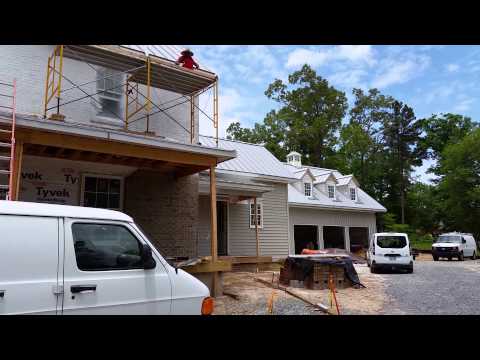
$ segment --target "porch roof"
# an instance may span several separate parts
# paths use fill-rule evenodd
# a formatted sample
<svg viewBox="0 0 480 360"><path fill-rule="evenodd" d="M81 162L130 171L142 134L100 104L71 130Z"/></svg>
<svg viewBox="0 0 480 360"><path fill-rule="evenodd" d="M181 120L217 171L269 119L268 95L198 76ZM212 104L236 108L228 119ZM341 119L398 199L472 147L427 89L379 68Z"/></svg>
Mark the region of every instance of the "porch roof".
<svg viewBox="0 0 480 360"><path fill-rule="evenodd" d="M23 114L17 115L16 138L27 146L26 153L28 153L28 147L33 148L33 152L38 151L39 147L44 147L60 149L67 149L75 151L76 160L95 161L101 161L110 163L121 162L135 166L141 167L142 163L136 160L147 160L147 167L151 167L175 172L176 176L183 176L199 172L235 157L235 151L184 143L160 137L154 137L105 128L95 127L78 123L49 120ZM12 121L7 117L0 116L0 125L7 125ZM59 150L52 149L52 154L47 153L38 155L58 157ZM95 158L93 154L107 154L107 159ZM68 153L62 158L68 158L72 154Z"/></svg>
<svg viewBox="0 0 480 360"><path fill-rule="evenodd" d="M217 194L243 198L260 197L265 193L274 190L273 186L252 181L250 178L243 176L232 176L228 174L225 174L221 172L217 172L216 182ZM209 194L209 176L207 172L200 173L199 186L199 193L203 195Z"/></svg>

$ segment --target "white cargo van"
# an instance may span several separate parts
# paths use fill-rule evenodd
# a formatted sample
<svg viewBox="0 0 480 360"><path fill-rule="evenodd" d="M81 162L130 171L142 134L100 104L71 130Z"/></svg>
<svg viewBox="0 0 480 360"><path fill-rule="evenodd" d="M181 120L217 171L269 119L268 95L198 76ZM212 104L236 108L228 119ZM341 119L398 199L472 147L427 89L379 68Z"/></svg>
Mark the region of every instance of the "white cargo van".
<svg viewBox="0 0 480 360"><path fill-rule="evenodd" d="M477 256L477 246L474 237L470 234L453 232L451 233L446 233L439 236L437 240L432 246L432 256L435 262L442 257L450 260L455 256L459 261L463 261L465 257L471 257L474 261Z"/></svg>
<svg viewBox="0 0 480 360"><path fill-rule="evenodd" d="M410 246L408 236L406 233L399 233L388 232L384 233L376 233L371 236L369 247L367 254L367 264L370 268L372 273L376 273L378 269L405 270L409 273L413 273L413 258L410 250Z"/></svg>
<svg viewBox="0 0 480 360"><path fill-rule="evenodd" d="M8 201L0 201L0 314L210 314L213 310L213 301L206 286L188 273L170 266L155 249L144 234L130 217L120 212L93 208Z"/></svg>

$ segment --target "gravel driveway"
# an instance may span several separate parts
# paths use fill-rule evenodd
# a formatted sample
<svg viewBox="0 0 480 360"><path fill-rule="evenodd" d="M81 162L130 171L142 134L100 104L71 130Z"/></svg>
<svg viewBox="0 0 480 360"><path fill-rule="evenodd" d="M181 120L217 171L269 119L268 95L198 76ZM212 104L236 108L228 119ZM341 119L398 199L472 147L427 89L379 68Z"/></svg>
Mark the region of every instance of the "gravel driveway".
<svg viewBox="0 0 480 360"><path fill-rule="evenodd" d="M480 261L467 260L463 262L451 261L435 261L415 262L413 274L380 274L384 280L386 300L381 314L446 314L480 314Z"/></svg>

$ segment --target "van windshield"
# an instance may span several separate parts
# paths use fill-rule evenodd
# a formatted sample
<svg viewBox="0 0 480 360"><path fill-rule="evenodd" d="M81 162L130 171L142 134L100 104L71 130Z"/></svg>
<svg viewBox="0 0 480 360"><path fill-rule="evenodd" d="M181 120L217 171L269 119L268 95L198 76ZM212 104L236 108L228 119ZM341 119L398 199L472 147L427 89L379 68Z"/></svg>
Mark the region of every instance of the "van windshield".
<svg viewBox="0 0 480 360"><path fill-rule="evenodd" d="M403 236L378 236L377 239L377 245L382 248L403 248L407 245L407 241L405 237Z"/></svg>
<svg viewBox="0 0 480 360"><path fill-rule="evenodd" d="M442 235L441 237L440 235L437 241L437 242L446 243L461 243L461 238L460 236L446 235Z"/></svg>

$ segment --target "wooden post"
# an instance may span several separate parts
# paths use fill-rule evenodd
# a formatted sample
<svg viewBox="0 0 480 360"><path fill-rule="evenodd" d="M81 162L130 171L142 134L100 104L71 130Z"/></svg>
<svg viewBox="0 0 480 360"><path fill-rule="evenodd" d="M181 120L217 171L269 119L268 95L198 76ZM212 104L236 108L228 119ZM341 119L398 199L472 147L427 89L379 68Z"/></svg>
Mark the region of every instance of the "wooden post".
<svg viewBox="0 0 480 360"><path fill-rule="evenodd" d="M12 196L11 200L16 201L18 200L20 187L21 174L23 155L23 142L16 140L15 147L15 153L14 162L12 170Z"/></svg>
<svg viewBox="0 0 480 360"><path fill-rule="evenodd" d="M255 223L256 243L256 250L257 264L257 268L256 269L258 273L259 269L258 260L260 251L259 248L259 238L258 219L258 214L257 197L254 197L254 207Z"/></svg>
<svg viewBox="0 0 480 360"><path fill-rule="evenodd" d="M212 263L216 263L218 254L217 247L217 221L216 186L215 167L213 164L210 168L210 194L211 216L211 253ZM212 296L216 295L215 293L218 287L218 272L213 272L212 285Z"/></svg>

